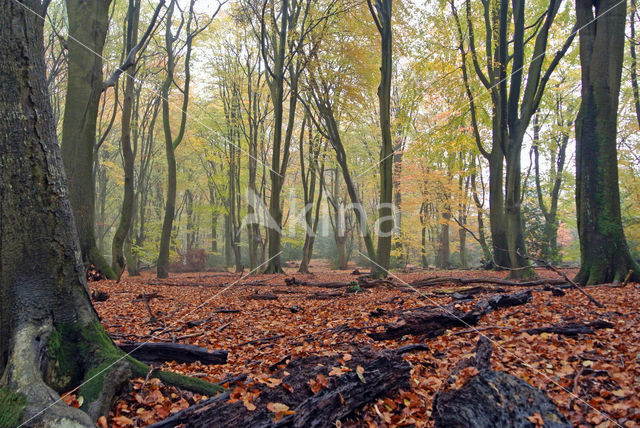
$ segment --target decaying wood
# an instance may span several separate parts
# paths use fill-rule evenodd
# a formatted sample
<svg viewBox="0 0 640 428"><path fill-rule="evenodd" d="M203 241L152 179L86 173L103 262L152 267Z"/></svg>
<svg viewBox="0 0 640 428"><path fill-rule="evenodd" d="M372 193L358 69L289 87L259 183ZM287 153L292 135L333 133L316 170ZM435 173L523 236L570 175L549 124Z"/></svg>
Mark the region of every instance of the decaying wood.
<svg viewBox="0 0 640 428"><path fill-rule="evenodd" d="M274 294L251 294L247 296L248 299L255 300L278 300L278 296Z"/></svg>
<svg viewBox="0 0 640 428"><path fill-rule="evenodd" d="M562 323L549 326L527 329L521 331L531 334L550 333L559 334L567 336L575 336L579 334L593 334L596 330L600 329L613 328L615 325L611 322L600 319L586 323Z"/></svg>
<svg viewBox="0 0 640 428"><path fill-rule="evenodd" d="M339 376L329 376L330 369L342 366L337 357L327 357L313 356L307 358L281 361L277 371L271 377L281 379L282 383L274 388L259 383L251 388L260 390L260 394L253 402L257 409L248 411L241 400L229 400L229 394L203 401L168 418L152 426L152 428L171 427L181 424L193 427L231 426L289 427L326 427L332 425L381 395L386 395L401 388L409 388L411 366L395 353L376 353L368 350L362 351L354 350L352 360L344 363L350 370ZM267 409L267 403L282 403L289 407L294 413L275 422L275 414ZM324 376L328 384L315 393L310 388L309 381L317 379L318 374ZM359 365L364 369L360 376L356 370Z"/></svg>
<svg viewBox="0 0 640 428"><path fill-rule="evenodd" d="M524 287L528 287L547 284L552 285L564 284L568 282L563 279L543 279L521 282L495 278L471 278L449 277L436 277L434 278L419 279L409 284L413 287L427 287L449 283L464 285L471 284L478 284L482 283L487 284L493 284L507 286Z"/></svg>
<svg viewBox="0 0 640 428"><path fill-rule="evenodd" d="M523 380L504 372L492 371L490 361L492 350L491 342L485 337L480 337L474 355L461 361L433 398L433 415L436 427L467 427L480 428L498 426L526 427L535 425L529 418L537 414L541 417L545 427L562 428L571 426L566 419L546 394ZM459 377L468 366L477 369L477 374L471 377L458 388L454 387Z"/></svg>
<svg viewBox="0 0 640 428"><path fill-rule="evenodd" d="M419 308L402 313L400 319L391 325L387 325L384 331L369 333L369 336L375 340L384 340L395 339L407 335L423 335L429 338L437 337L442 334L448 329L453 327L470 326L476 325L481 318L488 313L500 308L520 305L530 302L532 298L531 290L527 290L516 293L496 295L475 304L471 310L465 312L454 307Z"/></svg>
<svg viewBox="0 0 640 428"><path fill-rule="evenodd" d="M122 350L128 353L133 357L145 363L172 361L183 363L191 363L199 360L203 364L226 364L227 361L228 351L222 350L211 350L201 347L192 345L172 343L164 343L150 342L148 343L122 343L118 345Z"/></svg>
<svg viewBox="0 0 640 428"><path fill-rule="evenodd" d="M299 280L294 277L289 278L285 278L285 284L289 286L303 286L323 288L346 288L359 285L362 288L373 288L379 286L394 286L394 283L388 279L373 279L365 275L357 278L357 281L343 282L339 281L321 282L308 282L303 280Z"/></svg>

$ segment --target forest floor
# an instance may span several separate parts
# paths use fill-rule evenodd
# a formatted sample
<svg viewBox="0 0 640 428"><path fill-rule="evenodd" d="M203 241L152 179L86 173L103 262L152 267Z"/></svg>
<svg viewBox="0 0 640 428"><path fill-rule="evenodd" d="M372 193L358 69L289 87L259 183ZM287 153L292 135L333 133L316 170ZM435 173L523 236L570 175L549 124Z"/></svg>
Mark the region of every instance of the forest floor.
<svg viewBox="0 0 640 428"><path fill-rule="evenodd" d="M469 306L468 300L457 304L450 294L479 284L460 286L452 283L416 288L405 285L421 278L446 277L476 278L483 277L506 278L506 272L476 271L422 271L410 273L394 272L393 283L364 289L332 288L285 284L285 279L293 277L309 283L354 281L358 277L350 271L319 270L325 266L319 265L314 274L302 275L289 268L286 274L241 276L237 274L209 272L171 275L169 279L156 279L154 273L146 272L138 277L123 277L119 284L109 281L91 282L90 288L110 293L109 300L94 303L105 327L117 342L163 341L197 345L208 349L229 351L227 364L217 365L163 363L162 368L220 383L232 389L231 399L241 400L249 410L256 393L252 386L262 384L273 387L282 381L271 377L273 366L287 359L316 355L334 357L338 368L343 366L355 349L367 347L375 350L392 349L412 343L425 343L430 350L405 354L404 359L412 365L410 389L391 392L367 405L337 426L433 426L432 401L435 393L462 357L472 352L481 333L494 341L493 369L508 372L545 391L575 426L609 426L640 427L640 284L631 284L618 288L599 286L585 289L605 307L599 309L577 290L565 289L566 295L556 296L538 286L531 287L534 299L525 305L500 309L486 315L472 328L456 327L435 338L406 335L396 340L374 341L368 334L397 319L401 310L425 306L453 305L462 310ZM112 408L108 424L116 427L148 425L206 398L167 387L153 379L133 380L131 391L122 395ZM571 337L552 333L530 334L521 330L573 322L588 322L599 319L614 323L613 327ZM492 294L522 291L523 287L485 286L484 294L473 296L476 301ZM144 301L135 297L156 292L158 296L148 303L157 320L152 320ZM537 268L540 277L558 279L558 274ZM308 379L311 389L320 379ZM575 270L566 270L569 276L575 275Z"/></svg>

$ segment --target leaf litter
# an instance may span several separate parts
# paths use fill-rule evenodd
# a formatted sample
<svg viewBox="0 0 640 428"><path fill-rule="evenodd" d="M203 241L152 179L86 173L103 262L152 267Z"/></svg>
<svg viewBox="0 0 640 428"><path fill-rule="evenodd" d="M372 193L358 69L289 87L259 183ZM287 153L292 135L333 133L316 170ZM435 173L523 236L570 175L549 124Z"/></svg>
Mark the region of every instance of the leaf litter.
<svg viewBox="0 0 640 428"><path fill-rule="evenodd" d="M412 308L453 305L460 310L472 305L464 296L468 287L446 284L415 290L402 283L434 276L472 278L492 276L504 279L505 272L468 271L397 273L400 279L354 293L347 293L347 287L353 286L354 276L348 271L320 271L314 274L252 275L246 278L230 274L177 274L159 281L148 271L137 277L124 277L120 283L105 281L90 283L90 289L108 293L109 300L94 303L105 327L116 342L141 342L149 340L180 343L230 351L226 365L167 362L153 366L217 383L230 390L230 400L241 401L248 411L253 411L260 392L256 385L293 391L293 387L274 377L273 369L294 359L313 356L333 358L334 363L305 382L304 386L314 395L329 385L329 379L351 371L347 365L361 346L377 350L394 349L415 343L428 345L428 350L406 353L403 358L412 365L410 389L389 392L336 424L340 426L433 426L431 408L434 395L460 359L473 351L478 335L484 334L494 342L493 369L507 372L546 392L573 425L581 427L640 427L640 285L632 284L616 288L606 286L588 287L589 293L606 306L598 309L576 290L566 289L563 297L533 286L533 300L523 306L499 309L484 316L475 327L456 327L433 339L408 335L395 340L375 341L366 334L398 320L401 312ZM152 424L208 398L164 384L156 379L133 379L129 389L118 397L107 418L98 420L98 426L128 427ZM588 322L605 319L614 326L572 336L550 333L530 334L522 330L574 322ZM286 403L268 402L265 407L277 421L293 412ZM149 302L150 313L138 296L155 293L158 297ZM83 399L72 394L64 398L67 403L78 407ZM367 373L359 366L353 368L362 382L366 382ZM345 288L313 286L324 283L345 283ZM463 383L475 373L462 373L456 382ZM499 290L510 292L521 291L519 287L501 286ZM539 269L539 276L557 279L550 273ZM529 419L534 426L540 424L536 414ZM276 297L254 299L257 294Z"/></svg>

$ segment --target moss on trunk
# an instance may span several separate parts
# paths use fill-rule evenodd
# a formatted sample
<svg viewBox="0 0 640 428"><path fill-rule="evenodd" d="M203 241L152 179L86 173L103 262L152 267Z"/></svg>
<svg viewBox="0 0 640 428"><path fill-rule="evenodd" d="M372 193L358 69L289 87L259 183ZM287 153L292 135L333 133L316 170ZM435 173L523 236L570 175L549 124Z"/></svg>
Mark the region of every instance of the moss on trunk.
<svg viewBox="0 0 640 428"><path fill-rule="evenodd" d="M0 428L13 428L19 425L20 419L26 404L26 397L21 394L17 394L13 392L6 387L0 388Z"/></svg>

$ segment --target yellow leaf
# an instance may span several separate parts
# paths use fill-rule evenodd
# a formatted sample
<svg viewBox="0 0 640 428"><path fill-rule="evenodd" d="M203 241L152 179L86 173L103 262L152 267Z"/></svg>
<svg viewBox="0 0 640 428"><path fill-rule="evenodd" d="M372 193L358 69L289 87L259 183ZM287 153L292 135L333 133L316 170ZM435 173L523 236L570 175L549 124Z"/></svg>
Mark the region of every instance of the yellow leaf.
<svg viewBox="0 0 640 428"><path fill-rule="evenodd" d="M272 402L271 402L267 404L267 409L272 412L275 413L281 413L289 411L289 406L286 405L282 403Z"/></svg>

